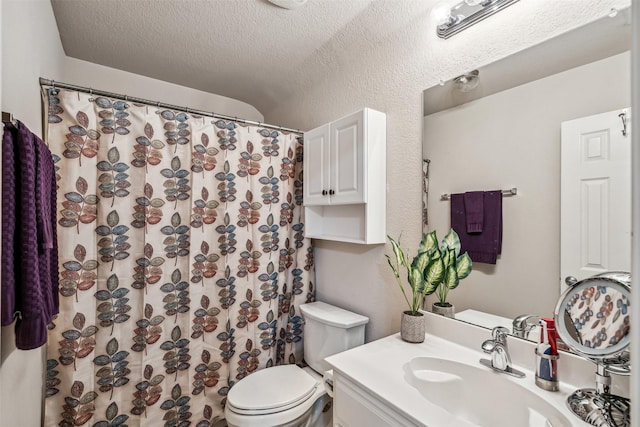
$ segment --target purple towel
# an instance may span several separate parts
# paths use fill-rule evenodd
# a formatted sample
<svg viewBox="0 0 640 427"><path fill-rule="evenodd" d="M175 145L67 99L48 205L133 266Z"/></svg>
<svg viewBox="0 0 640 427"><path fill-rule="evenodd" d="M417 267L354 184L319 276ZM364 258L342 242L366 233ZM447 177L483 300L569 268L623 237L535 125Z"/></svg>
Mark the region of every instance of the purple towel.
<svg viewBox="0 0 640 427"><path fill-rule="evenodd" d="M13 133L6 127L12 125L5 125L2 143L2 250L1 259L2 263L1 284L1 325L6 326L11 324L14 320L16 303L14 261L16 214L16 191L17 187L15 157L13 146Z"/></svg>
<svg viewBox="0 0 640 427"><path fill-rule="evenodd" d="M483 205L483 231L480 233L475 233L471 234L466 231L466 216L464 198L464 194L452 194L451 199L451 227L458 233L461 243L461 253L467 252L473 261L481 263L496 264L497 259L497 255L501 253L502 237L502 192L499 190L484 192Z"/></svg>
<svg viewBox="0 0 640 427"><path fill-rule="evenodd" d="M58 311L58 264L56 218L56 188L54 164L51 154L46 145L21 122L17 122L16 126L5 126L2 144L3 155L2 254L1 276L2 327L15 321L16 347L25 350L36 348L47 342L47 325Z"/></svg>
<svg viewBox="0 0 640 427"><path fill-rule="evenodd" d="M36 137L34 139L36 154L36 162L38 169L36 173L36 195L37 215L36 213L37 236L41 251L54 248L54 230L56 227L56 219L55 174L55 167L53 161L52 154L44 142Z"/></svg>
<svg viewBox="0 0 640 427"><path fill-rule="evenodd" d="M464 193L464 204L466 223L466 229L467 233L480 233L483 231L484 209L484 191L475 191L473 192L468 192Z"/></svg>

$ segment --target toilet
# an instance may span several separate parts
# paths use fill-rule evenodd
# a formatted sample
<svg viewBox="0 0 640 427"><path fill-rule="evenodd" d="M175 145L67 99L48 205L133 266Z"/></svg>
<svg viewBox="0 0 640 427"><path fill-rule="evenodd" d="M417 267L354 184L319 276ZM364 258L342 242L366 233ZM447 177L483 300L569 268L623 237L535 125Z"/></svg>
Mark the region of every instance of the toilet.
<svg viewBox="0 0 640 427"><path fill-rule="evenodd" d="M324 410L331 401L331 386L322 377L330 377L329 367L324 360L328 356L353 348L364 343L364 331L368 318L322 302L314 302L299 306L306 325L303 332L304 342L304 360L308 366L303 368L296 365L281 365L260 370L244 378L233 386L226 397L225 417L229 427L330 427L332 423L332 410Z"/></svg>

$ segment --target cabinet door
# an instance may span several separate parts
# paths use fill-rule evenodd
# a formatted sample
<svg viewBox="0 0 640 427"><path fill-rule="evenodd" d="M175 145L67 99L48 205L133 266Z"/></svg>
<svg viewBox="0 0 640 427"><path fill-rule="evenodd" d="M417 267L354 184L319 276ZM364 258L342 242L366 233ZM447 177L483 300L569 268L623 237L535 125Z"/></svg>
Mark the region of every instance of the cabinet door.
<svg viewBox="0 0 640 427"><path fill-rule="evenodd" d="M331 175L330 184L331 204L337 204L360 203L365 202L364 179L365 138L364 131L364 111L360 111L331 123Z"/></svg>
<svg viewBox="0 0 640 427"><path fill-rule="evenodd" d="M363 426L372 427L390 427L415 426L416 424L398 415L394 409L372 396L366 391L354 383L339 375L334 372L334 426L347 427L359 427Z"/></svg>
<svg viewBox="0 0 640 427"><path fill-rule="evenodd" d="M303 169L304 204L309 206L314 205L322 205L329 204L329 199L330 175L329 171L330 153L330 125L326 124L305 133L304 138L304 156Z"/></svg>

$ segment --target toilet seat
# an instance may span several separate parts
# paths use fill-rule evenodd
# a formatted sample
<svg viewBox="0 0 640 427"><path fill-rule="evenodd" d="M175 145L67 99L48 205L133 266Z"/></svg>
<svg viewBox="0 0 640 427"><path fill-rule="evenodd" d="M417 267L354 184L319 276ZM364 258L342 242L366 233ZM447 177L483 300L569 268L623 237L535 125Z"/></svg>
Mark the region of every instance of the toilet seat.
<svg viewBox="0 0 640 427"><path fill-rule="evenodd" d="M322 384L297 365L281 365L258 371L238 382L231 389L227 397L227 405L230 410L238 414L247 415L265 415L285 411L299 405L311 397ZM265 394L265 390L270 391Z"/></svg>

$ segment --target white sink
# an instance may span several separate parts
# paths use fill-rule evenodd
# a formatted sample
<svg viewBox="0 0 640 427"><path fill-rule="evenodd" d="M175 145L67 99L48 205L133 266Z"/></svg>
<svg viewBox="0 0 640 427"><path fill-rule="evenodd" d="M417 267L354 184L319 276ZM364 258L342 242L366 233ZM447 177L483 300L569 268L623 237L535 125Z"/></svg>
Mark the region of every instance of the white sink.
<svg viewBox="0 0 640 427"><path fill-rule="evenodd" d="M477 366L436 357L415 357L405 364L405 379L413 387L429 402L443 409L455 417L477 426L490 427L563 427L573 425L558 409L526 387L534 387L532 379L514 379L504 374L492 371L479 364Z"/></svg>

